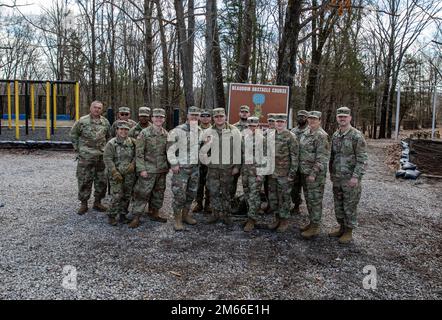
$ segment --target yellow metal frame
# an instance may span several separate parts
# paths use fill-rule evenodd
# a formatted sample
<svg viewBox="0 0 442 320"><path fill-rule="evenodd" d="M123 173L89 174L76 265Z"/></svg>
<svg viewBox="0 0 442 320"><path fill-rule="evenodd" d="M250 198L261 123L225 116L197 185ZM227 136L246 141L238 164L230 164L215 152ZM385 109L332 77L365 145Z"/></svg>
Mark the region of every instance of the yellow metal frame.
<svg viewBox="0 0 442 320"><path fill-rule="evenodd" d="M78 81L75 85L75 111L76 109L75 117L76 121L78 121L80 117L80 90L79 83Z"/></svg>
<svg viewBox="0 0 442 320"><path fill-rule="evenodd" d="M18 141L20 137L19 124L19 85L18 81L14 81L14 89L15 97L14 101L15 105L15 126L16 138Z"/></svg>
<svg viewBox="0 0 442 320"><path fill-rule="evenodd" d="M34 96L35 92L34 89L34 84L31 84L30 87L30 98L31 116L31 125L33 132L35 129L35 100Z"/></svg>

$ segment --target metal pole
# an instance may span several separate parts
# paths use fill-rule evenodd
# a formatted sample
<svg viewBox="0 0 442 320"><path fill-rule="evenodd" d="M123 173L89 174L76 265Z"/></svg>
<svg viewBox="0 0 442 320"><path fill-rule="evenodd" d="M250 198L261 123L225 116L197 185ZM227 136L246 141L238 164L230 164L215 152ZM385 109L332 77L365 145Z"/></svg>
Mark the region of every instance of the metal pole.
<svg viewBox="0 0 442 320"><path fill-rule="evenodd" d="M50 140L51 136L50 127L50 82L46 82L46 139L49 140Z"/></svg>
<svg viewBox="0 0 442 320"><path fill-rule="evenodd" d="M400 82L398 82L397 93L397 101L396 116L396 120L395 135L395 139L398 140L399 136L399 126L400 108L400 103L401 89Z"/></svg>
<svg viewBox="0 0 442 320"><path fill-rule="evenodd" d="M19 82L16 80L15 82L14 80L15 97L14 101L15 103L15 123L16 139L18 140L20 139L19 122L19 116L20 118L19 109Z"/></svg>
<svg viewBox="0 0 442 320"><path fill-rule="evenodd" d="M51 110L54 110L54 106L53 91L54 85L52 82L51 85L52 90L50 91L50 95L52 99L51 98L50 102L52 106ZM54 112L51 112L51 135L54 135Z"/></svg>
<svg viewBox="0 0 442 320"><path fill-rule="evenodd" d="M57 84L55 83L53 83L53 128L55 132L56 127L57 129L57 118L56 120L57 114ZM54 133L53 131L53 135Z"/></svg>
<svg viewBox="0 0 442 320"><path fill-rule="evenodd" d="M79 83L78 81L75 85L75 120L78 121L80 117L80 90Z"/></svg>
<svg viewBox="0 0 442 320"><path fill-rule="evenodd" d="M431 139L434 139L435 128L436 112L436 105L437 93L437 89L436 84L434 87L433 102L432 123L432 130Z"/></svg>
<svg viewBox="0 0 442 320"><path fill-rule="evenodd" d="M26 135L29 135L29 125L30 101L29 102L30 97L28 93L28 84L29 83L25 82L25 131Z"/></svg>
<svg viewBox="0 0 442 320"><path fill-rule="evenodd" d="M8 128L11 129L12 127L12 112L11 95L11 86L9 82L7 84L7 103L8 121Z"/></svg>
<svg viewBox="0 0 442 320"><path fill-rule="evenodd" d="M35 128L35 100L34 95L35 93L34 88L34 84L31 84L30 90L31 98L30 96L31 106L31 123L32 129L34 132Z"/></svg>

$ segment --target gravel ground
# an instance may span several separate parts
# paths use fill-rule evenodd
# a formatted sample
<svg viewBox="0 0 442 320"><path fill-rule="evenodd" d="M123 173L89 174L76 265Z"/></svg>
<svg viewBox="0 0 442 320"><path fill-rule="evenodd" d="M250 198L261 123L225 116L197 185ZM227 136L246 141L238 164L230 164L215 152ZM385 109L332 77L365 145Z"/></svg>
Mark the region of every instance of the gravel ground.
<svg viewBox="0 0 442 320"><path fill-rule="evenodd" d="M282 235L260 229L247 234L242 231L239 219L233 227L228 228L221 224L206 225L204 215L195 215L201 223L180 233L174 233L171 219L167 224L145 221L139 229L131 230L125 225L114 227L107 225L105 214L90 210L84 217L75 213L78 208L74 154L69 152L33 151L0 151L0 200L5 206L0 208L0 299L345 299L442 299L441 218L442 181L422 179L415 181L397 180L384 163L386 142L371 141L369 149L369 168L363 183L363 192L359 208L360 226L355 233L355 242L344 247L326 235L334 224L331 184L326 185L322 234L314 241L303 241L298 228L306 222L305 206L301 216L294 217L290 231ZM371 290L363 289L364 268L368 265L375 266L377 274L377 289ZM65 266L74 266L77 272L77 290L62 287ZM162 214L171 217L171 194L169 181Z"/></svg>
<svg viewBox="0 0 442 320"><path fill-rule="evenodd" d="M38 127L35 128L35 131L32 131L31 127L29 127L29 133L30 134L26 135L25 127L20 127L20 137L19 141L25 141L29 140L38 141L46 141L46 128ZM69 127L59 127L55 130L55 134L50 137L52 141L70 141L69 133L71 128ZM9 129L6 127L1 127L0 141L16 141L15 131L15 127Z"/></svg>

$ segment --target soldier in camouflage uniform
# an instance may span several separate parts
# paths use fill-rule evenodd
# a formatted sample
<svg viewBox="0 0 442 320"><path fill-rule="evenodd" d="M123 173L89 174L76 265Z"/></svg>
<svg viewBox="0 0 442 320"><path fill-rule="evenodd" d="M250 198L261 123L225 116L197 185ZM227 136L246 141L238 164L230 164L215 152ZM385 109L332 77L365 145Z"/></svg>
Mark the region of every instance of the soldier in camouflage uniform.
<svg viewBox="0 0 442 320"><path fill-rule="evenodd" d="M264 161L263 157L265 144L262 130L258 129L259 125L259 117L248 117L248 129L243 130L244 137L242 141L242 161L241 172L243 188L248 208L248 218L243 231L248 232L253 230L256 222L259 218L258 213L260 209L261 203L260 193L263 180L263 176L259 169L263 165Z"/></svg>
<svg viewBox="0 0 442 320"><path fill-rule="evenodd" d="M249 106L245 105L241 105L243 106L240 106L240 111L239 115L240 117L240 121L232 125L234 125L241 132L245 129L247 129L248 125L247 120L250 115L250 110ZM232 200L235 198L236 194L238 181L240 176L240 172L239 172L233 176L233 183L231 187L230 193L231 199Z"/></svg>
<svg viewBox="0 0 442 320"><path fill-rule="evenodd" d="M275 139L273 154L274 158L274 171L269 177L269 196L270 206L275 214L275 220L268 228L272 230L276 229L277 232L285 232L289 225L291 201L290 195L293 182L295 178L298 167L298 160L299 146L295 135L290 132L286 127L287 121L287 114L274 114L275 124L275 131L270 131L265 138L270 139Z"/></svg>
<svg viewBox="0 0 442 320"><path fill-rule="evenodd" d="M110 184L110 191L112 196L111 205L109 209L108 220L109 224L115 226L117 223L116 217L120 213L120 221L124 223L130 222L126 216L133 189L135 182L135 144L134 140L128 137L129 125L126 121L117 120L117 136L113 138L106 144L103 157Z"/></svg>
<svg viewBox="0 0 442 320"><path fill-rule="evenodd" d="M264 189L265 197L267 201L266 213L271 213L272 211L270 206L269 195L269 190L268 183L269 175L265 175L264 178ZM273 129L275 129L275 121L274 117L275 113L269 113L267 114L267 118L268 128L263 132L264 136L265 136Z"/></svg>
<svg viewBox="0 0 442 320"><path fill-rule="evenodd" d="M292 210L292 214L296 215L300 214L299 208L302 202L301 191L302 193L302 189L301 174L298 166L297 174L293 185L291 197L294 204L294 206ZM308 129L307 119L308 115L308 111L304 110L300 110L297 114L297 126L290 131L297 136L297 140L300 141L302 136Z"/></svg>
<svg viewBox="0 0 442 320"><path fill-rule="evenodd" d="M309 128L301 138L300 143L300 166L302 185L304 190L309 216L309 224L301 229L301 236L306 239L310 239L316 236L320 233L320 225L322 214L322 205L327 168L330 155L330 148L327 133L321 127L321 112L317 111L310 111L308 118Z"/></svg>
<svg viewBox="0 0 442 320"><path fill-rule="evenodd" d="M333 237L339 237L339 242L344 244L352 241L352 231L357 225L357 206L359 202L361 193L361 181L366 169L368 158L366 150L366 143L363 134L359 131L351 126L351 110L346 107L342 107L337 110L337 120L339 124L339 129L332 135L332 145L330 161L329 163L330 175L333 185L334 203L336 219L340 226L337 230L328 234Z"/></svg>
<svg viewBox="0 0 442 320"><path fill-rule="evenodd" d="M117 115L117 120L127 121L130 127L131 128L135 126L136 124L136 122L129 118L131 113L129 108L127 107L120 107L118 112ZM115 137L116 136L117 122L115 120L111 127L111 137Z"/></svg>
<svg viewBox="0 0 442 320"><path fill-rule="evenodd" d="M149 107L140 107L138 112L139 122L129 130L129 137L136 139L141 131L145 128L146 128L151 124L149 120L150 118L150 113L151 111Z"/></svg>
<svg viewBox="0 0 442 320"><path fill-rule="evenodd" d="M201 149L200 154L200 160L208 166L207 184L210 194L212 213L208 220L208 223L214 223L221 219L227 226L232 224L231 216L230 193L233 182L233 176L239 173L241 158L241 133L236 127L227 123L224 108L217 108L213 110L214 125L204 131L203 136L204 145ZM230 150L223 149L223 146L230 146ZM208 156L208 151L210 151L210 159Z"/></svg>
<svg viewBox="0 0 442 320"><path fill-rule="evenodd" d="M194 225L198 222L191 216L190 210L192 203L196 196L198 186L199 174L199 148L202 135L202 131L198 124L198 119L200 115L200 111L197 107L191 106L188 110L187 121L169 132L167 157L173 173L172 179L173 207L175 222L174 227L175 231L180 231L184 230L183 222L190 225Z"/></svg>
<svg viewBox="0 0 442 320"><path fill-rule="evenodd" d="M108 139L110 138L110 125L107 119L101 116L103 109L103 104L99 101L93 101L90 107L90 114L82 117L75 123L70 132L71 140L74 148L78 155L77 175L79 192L78 197L81 202L81 206L77 213L81 216L88 211L88 203L91 193L93 183L95 188L94 197L95 199L93 209L103 212L108 209L100 203L105 196L106 192L107 182L103 157L104 148Z"/></svg>
<svg viewBox="0 0 442 320"><path fill-rule="evenodd" d="M144 212L148 203L153 207L149 209L148 215L151 220L165 223L168 219L162 218L159 214L159 209L163 206L164 194L166 187L166 176L169 170L169 165L167 159L167 131L162 127L165 120L165 109L155 108L152 112L152 121L153 125L149 126L141 131L137 138L136 145L136 171L138 175L137 181L134 188L133 201L133 210L134 218L128 227L135 228L139 226L140 218Z"/></svg>
<svg viewBox="0 0 442 320"><path fill-rule="evenodd" d="M204 213L211 213L210 204L210 194L208 189L206 186L206 180L208 169L206 165L200 163L199 168L199 181L196 199L195 198L196 203L193 209L193 212L200 212L204 210ZM206 109L202 109L200 116L200 127L203 131L211 127L212 123L211 111ZM204 201L204 207L203 204L203 199Z"/></svg>

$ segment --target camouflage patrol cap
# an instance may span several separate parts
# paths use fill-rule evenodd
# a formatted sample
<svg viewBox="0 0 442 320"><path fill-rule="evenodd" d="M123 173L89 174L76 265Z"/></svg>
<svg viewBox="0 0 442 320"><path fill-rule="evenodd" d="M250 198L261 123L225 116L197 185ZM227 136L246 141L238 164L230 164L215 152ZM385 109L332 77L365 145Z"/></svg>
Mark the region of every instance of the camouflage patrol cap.
<svg viewBox="0 0 442 320"><path fill-rule="evenodd" d="M121 113L130 113L130 109L127 107L120 107L118 112Z"/></svg>
<svg viewBox="0 0 442 320"><path fill-rule="evenodd" d="M165 110L161 108L154 108L152 112L152 116L155 117L165 117Z"/></svg>
<svg viewBox="0 0 442 320"><path fill-rule="evenodd" d="M139 116L150 116L151 110L149 107L140 107L138 113Z"/></svg>
<svg viewBox="0 0 442 320"><path fill-rule="evenodd" d="M321 119L322 113L318 111L310 111L308 115L308 118L316 118Z"/></svg>
<svg viewBox="0 0 442 320"><path fill-rule="evenodd" d="M240 112L243 111L250 112L250 109L248 105L241 105L240 108Z"/></svg>
<svg viewBox="0 0 442 320"><path fill-rule="evenodd" d="M207 109L201 109L201 114L200 114L201 116L206 115L211 116L211 111Z"/></svg>
<svg viewBox="0 0 442 320"><path fill-rule="evenodd" d="M191 106L188 108L188 112L186 112L190 115L200 115L200 113L201 113L199 108L195 106Z"/></svg>
<svg viewBox="0 0 442 320"><path fill-rule="evenodd" d="M297 112L297 116L303 116L308 117L309 113L308 111L304 110L300 110Z"/></svg>
<svg viewBox="0 0 442 320"><path fill-rule="evenodd" d="M220 115L225 116L225 109L223 108L217 108L213 109L213 117L218 116Z"/></svg>
<svg viewBox="0 0 442 320"><path fill-rule="evenodd" d="M276 120L274 119L275 113L269 113L267 116L267 118L269 122L272 121L274 122Z"/></svg>
<svg viewBox="0 0 442 320"><path fill-rule="evenodd" d="M351 114L351 110L347 107L341 107L337 109L337 116L350 116Z"/></svg>
<svg viewBox="0 0 442 320"><path fill-rule="evenodd" d="M126 121L121 120L117 120L117 129L125 129L130 130L130 126L128 122Z"/></svg>
<svg viewBox="0 0 442 320"><path fill-rule="evenodd" d="M278 113L273 115L275 116L273 117L275 121L287 121L287 114L283 113Z"/></svg>
<svg viewBox="0 0 442 320"><path fill-rule="evenodd" d="M248 117L247 120L247 124L250 125L255 126L259 125L259 118L257 117Z"/></svg>

